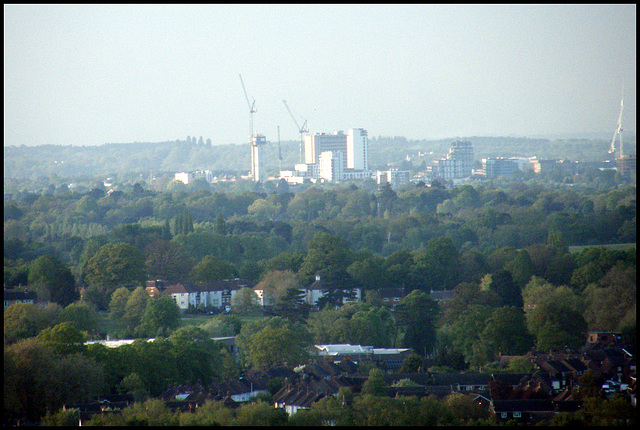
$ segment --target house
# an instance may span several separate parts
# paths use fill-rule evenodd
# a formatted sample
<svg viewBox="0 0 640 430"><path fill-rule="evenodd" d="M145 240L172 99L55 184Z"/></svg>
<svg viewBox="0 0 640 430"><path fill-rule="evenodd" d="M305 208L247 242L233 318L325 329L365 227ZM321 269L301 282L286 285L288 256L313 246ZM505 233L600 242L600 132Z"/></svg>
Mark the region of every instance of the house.
<svg viewBox="0 0 640 430"><path fill-rule="evenodd" d="M378 289L378 291L380 298L385 304L389 304L393 307L398 303L406 296L404 286L399 288L382 288Z"/></svg>
<svg viewBox="0 0 640 430"><path fill-rule="evenodd" d="M604 347L609 347L617 345L621 342L621 332L599 332L595 331L588 333L586 342L588 346L592 346L598 344Z"/></svg>
<svg viewBox="0 0 640 430"><path fill-rule="evenodd" d="M484 373L434 373L432 376L434 381L434 385L449 386L452 391L463 392L486 392L492 375Z"/></svg>
<svg viewBox="0 0 640 430"><path fill-rule="evenodd" d="M182 284L175 284L166 288L163 293L172 297L178 306L180 310L184 310L188 309L189 305L189 296L192 291L192 287L188 285Z"/></svg>
<svg viewBox="0 0 640 430"><path fill-rule="evenodd" d="M162 293L171 295L181 310L186 310L190 308L210 308L210 307L227 311L230 310L231 300L238 290L246 287L251 288L254 286L247 280L238 278L212 281L204 283L194 284L185 283L170 285Z"/></svg>
<svg viewBox="0 0 640 430"><path fill-rule="evenodd" d="M391 370L395 370L399 369L402 365L404 361L413 351L409 348L373 348L373 360L378 362L382 364L385 369Z"/></svg>
<svg viewBox="0 0 640 430"><path fill-rule="evenodd" d="M304 290L305 291L306 303L312 306L317 307L319 300L325 295L326 287L321 279L321 275L316 275L316 279L309 287ZM353 288L349 287L342 290L345 296L343 299L343 304L351 300L356 301L361 301L362 297L361 290L360 288ZM347 296L353 293L353 299L349 299Z"/></svg>
<svg viewBox="0 0 640 430"><path fill-rule="evenodd" d="M495 416L498 422L505 422L511 420L515 420L519 425L534 424L543 420L550 420L555 414L556 408L551 400L543 400L535 399L533 400L492 400L490 406L490 410Z"/></svg>
<svg viewBox="0 0 640 430"><path fill-rule="evenodd" d="M310 409L313 403L321 399L324 395L319 393L314 390L309 391L308 385L302 383L294 386L283 386L273 397L275 407L285 410L290 417L302 409Z"/></svg>
<svg viewBox="0 0 640 430"><path fill-rule="evenodd" d="M4 310L10 306L15 303L30 303L32 304L36 302L37 296L35 292L23 291L13 291L4 289Z"/></svg>
<svg viewBox="0 0 640 430"><path fill-rule="evenodd" d="M293 385L289 384L285 384L273 397L275 407L284 409L290 416L302 409L309 409L313 403L325 397L338 395L340 388L346 387L351 389L354 392L360 392L363 381L367 379L363 377L349 377L345 375L332 376L328 378L316 378L307 376L305 371L305 376L297 383ZM312 370L313 368L304 365L305 369Z"/></svg>
<svg viewBox="0 0 640 430"><path fill-rule="evenodd" d="M166 281L160 279L156 280L147 280L145 283L145 289L151 298L157 298L161 295L164 290L168 285Z"/></svg>
<svg viewBox="0 0 640 430"><path fill-rule="evenodd" d="M440 302L445 301L451 299L453 296L454 291L452 290L432 290L430 291L430 295L435 301Z"/></svg>

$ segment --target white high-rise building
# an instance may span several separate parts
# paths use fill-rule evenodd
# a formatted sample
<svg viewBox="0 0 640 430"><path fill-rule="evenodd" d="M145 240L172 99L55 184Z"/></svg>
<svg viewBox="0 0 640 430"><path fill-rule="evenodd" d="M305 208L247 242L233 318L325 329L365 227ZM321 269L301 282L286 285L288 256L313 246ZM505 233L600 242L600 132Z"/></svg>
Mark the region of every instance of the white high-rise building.
<svg viewBox="0 0 640 430"><path fill-rule="evenodd" d="M451 143L450 149L446 157L440 160L436 160L433 170L436 176L449 180L464 178L471 176L473 167L473 146L470 142L462 141L456 141Z"/></svg>
<svg viewBox="0 0 640 430"><path fill-rule="evenodd" d="M411 178L410 171L403 171L396 169L392 169L385 171L376 171L376 181L379 186L386 182L390 184L392 188L396 188L403 185L409 183Z"/></svg>
<svg viewBox="0 0 640 430"><path fill-rule="evenodd" d="M347 136L341 131L337 131L331 134L323 133L317 133L313 135L309 135L305 136L305 164L318 164L320 155L322 152L331 151L341 151L346 154L347 150ZM346 168L346 165L342 168Z"/></svg>
<svg viewBox="0 0 640 430"><path fill-rule="evenodd" d="M368 144L367 131L361 128L353 128L348 131L346 143L347 147L347 169L364 170L368 170Z"/></svg>
<svg viewBox="0 0 640 430"><path fill-rule="evenodd" d="M264 182L266 179L266 171L265 167L264 158L262 155L262 147L266 142L266 136L259 134L252 137L251 152L251 179L256 182Z"/></svg>
<svg viewBox="0 0 640 430"><path fill-rule="evenodd" d="M344 153L341 151L323 151L319 157L319 177L331 181L343 180Z"/></svg>

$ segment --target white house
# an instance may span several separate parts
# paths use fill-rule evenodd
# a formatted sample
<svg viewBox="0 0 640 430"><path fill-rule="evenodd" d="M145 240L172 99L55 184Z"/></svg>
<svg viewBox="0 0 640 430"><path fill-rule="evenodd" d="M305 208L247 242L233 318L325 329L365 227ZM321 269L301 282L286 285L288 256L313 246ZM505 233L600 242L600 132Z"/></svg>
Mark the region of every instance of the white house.
<svg viewBox="0 0 640 430"><path fill-rule="evenodd" d="M233 279L217 280L195 285L189 284L175 284L168 287L163 291L163 294L170 294L178 306L182 310L186 310L190 307L195 308L216 308L228 311L230 309L231 301L236 292L242 288L247 287L252 288L251 282L238 278Z"/></svg>

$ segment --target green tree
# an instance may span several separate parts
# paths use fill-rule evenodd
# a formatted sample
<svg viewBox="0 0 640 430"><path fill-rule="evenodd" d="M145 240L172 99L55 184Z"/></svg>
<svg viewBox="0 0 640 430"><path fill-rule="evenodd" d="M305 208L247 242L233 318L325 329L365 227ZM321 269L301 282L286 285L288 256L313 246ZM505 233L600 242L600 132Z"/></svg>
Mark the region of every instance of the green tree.
<svg viewBox="0 0 640 430"><path fill-rule="evenodd" d="M141 378L138 373L132 372L124 378L122 380L118 385L118 391L121 393L131 395L136 402L143 401L148 397L149 393L144 384L144 382Z"/></svg>
<svg viewBox="0 0 640 430"><path fill-rule="evenodd" d="M178 282L186 280L192 268L193 264L190 257L186 253L180 245L174 242L160 239L147 245L145 249L146 263L148 277L152 279L162 279L175 282Z"/></svg>
<svg viewBox="0 0 640 430"><path fill-rule="evenodd" d="M147 308L147 302L151 300L145 288L137 287L130 294L125 304L121 320L129 332L133 332L136 327L140 325Z"/></svg>
<svg viewBox="0 0 640 430"><path fill-rule="evenodd" d="M587 328L587 324L583 316L584 307L582 297L573 290L565 286L556 287L541 278L534 276L524 289L523 294L528 329L536 338L536 347L545 350L553 349L576 348L584 344Z"/></svg>
<svg viewBox="0 0 640 430"><path fill-rule="evenodd" d="M4 375L5 417L21 417L31 421L38 421L49 411L57 411L65 404L88 401L101 391L103 378L102 367L91 358L81 354L60 355L46 342L37 338L30 338L18 342L5 348L4 359ZM55 338L62 334L60 329L48 332ZM69 330L75 330L70 324L64 323ZM85 375L92 375L88 379Z"/></svg>
<svg viewBox="0 0 640 430"><path fill-rule="evenodd" d="M63 309L60 314L60 322L71 322L77 329L91 333L96 332L98 327L97 322L98 317L93 309L89 307L86 303L80 302L70 304Z"/></svg>
<svg viewBox="0 0 640 430"><path fill-rule="evenodd" d="M584 315L589 327L594 330L619 330L628 325L635 324L636 304L636 267L623 268L615 266L608 270L604 277L596 284L591 284L585 289L584 294L586 305Z"/></svg>
<svg viewBox="0 0 640 430"><path fill-rule="evenodd" d="M46 305L25 303L14 303L4 310L4 339L7 344L11 344L23 339L34 337L43 329L56 323L62 310L58 304L52 303Z"/></svg>
<svg viewBox="0 0 640 430"><path fill-rule="evenodd" d="M480 335L481 342L487 344L494 354L499 353L506 355L520 355L531 349L534 343L534 338L528 331L524 313L521 308L517 308L510 306L495 309L487 320L485 326Z"/></svg>
<svg viewBox="0 0 640 430"><path fill-rule="evenodd" d="M459 253L453 244L450 238L444 236L435 238L429 240L426 247L421 248L413 252L413 259L415 263L412 275L416 278L422 280L422 287L423 291L449 289L453 288L458 282Z"/></svg>
<svg viewBox="0 0 640 430"><path fill-rule="evenodd" d="M416 353L424 355L429 354L435 345L436 339L436 324L439 312L439 307L437 302L426 293L418 290L414 290L397 304L395 309L395 313L398 326L402 327L404 332L402 343L404 346L412 348Z"/></svg>
<svg viewBox="0 0 640 430"><path fill-rule="evenodd" d="M248 287L244 287L237 291L235 295L231 298L231 308L233 312L246 315L255 314L259 311L260 307L259 299L257 295L253 289Z"/></svg>
<svg viewBox="0 0 640 430"><path fill-rule="evenodd" d="M284 365L292 367L304 361L304 349L299 347L293 347L292 343L297 341L298 336L288 327L266 327L253 336L250 351L253 367L267 369L275 366Z"/></svg>
<svg viewBox="0 0 640 430"><path fill-rule="evenodd" d="M466 362L474 366L479 366L491 359L488 345L480 340L480 334L486 326L486 322L492 314L494 308L486 305L478 305L474 304L469 306L466 310L462 312L451 328L453 335L453 344L456 350L460 351L464 355Z"/></svg>
<svg viewBox="0 0 640 430"><path fill-rule="evenodd" d="M466 424L489 418L489 412L485 407L474 401L472 397L461 393L452 393L445 398L443 402L445 407L449 409L454 417L462 424Z"/></svg>
<svg viewBox="0 0 640 430"><path fill-rule="evenodd" d="M514 259L506 264L504 268L511 273L513 281L522 289L534 274L534 268L530 257L526 250L520 250Z"/></svg>
<svg viewBox="0 0 640 430"><path fill-rule="evenodd" d="M234 418L232 409L226 407L222 402L208 399L193 413L191 412L185 412L180 415L180 426L227 426L233 423Z"/></svg>
<svg viewBox="0 0 640 430"><path fill-rule="evenodd" d="M369 375L367 379L364 383L362 389L362 394L369 394L375 396L386 396L387 394L388 385L386 383L382 371L376 368L372 368L369 372Z"/></svg>
<svg viewBox="0 0 640 430"><path fill-rule="evenodd" d="M222 358L220 354L221 345L215 341L201 328L191 326L179 328L171 334L168 339L173 345L176 352L176 359L179 364L178 369L179 382L197 382L203 385L209 385L220 376L220 370L222 363Z"/></svg>
<svg viewBox="0 0 640 430"><path fill-rule="evenodd" d="M53 348L58 352L65 354L80 352L84 352L86 348L83 344L87 337L86 332L77 329L73 323L65 321L54 326L43 329L37 336L38 339L44 342Z"/></svg>
<svg viewBox="0 0 640 430"><path fill-rule="evenodd" d="M308 354L308 349L312 347L311 336L304 326L279 317L271 317L260 320L248 322L242 325L241 331L236 337L240 357L243 363L259 368L265 368L286 363L290 368L306 361Z"/></svg>
<svg viewBox="0 0 640 430"><path fill-rule="evenodd" d="M29 267L28 283L36 288L39 301L45 302L50 300L64 307L78 299L79 295L75 286L75 278L71 272L62 261L55 257L47 254L40 257L33 261Z"/></svg>
<svg viewBox="0 0 640 430"><path fill-rule="evenodd" d="M236 417L233 423L234 425L245 426L283 426L287 424L288 416L284 410L273 407L270 403L261 401L254 403L243 404L236 412Z"/></svg>
<svg viewBox="0 0 640 430"><path fill-rule="evenodd" d="M228 233L225 221L223 216L222 213L218 213L214 223L214 233L221 235L225 235Z"/></svg>
<svg viewBox="0 0 640 430"><path fill-rule="evenodd" d="M499 307L500 300L496 293L487 289L483 291L478 284L472 283L462 282L455 287L453 295L451 299L446 301L442 306L442 323L450 325L454 323L463 311L464 312L470 305L480 305L492 307Z"/></svg>
<svg viewBox="0 0 640 430"><path fill-rule="evenodd" d="M311 284L317 274L330 283L338 282L342 278L350 278L346 271L347 267L353 262L353 256L345 239L325 233L317 233L309 243L307 254L301 267L298 273L303 284ZM338 285L330 285L330 287L335 287Z"/></svg>
<svg viewBox="0 0 640 430"><path fill-rule="evenodd" d="M179 419L177 414L173 414L162 399L149 399L143 402L136 402L132 405L125 407L121 413L125 425L129 426L134 425L157 426L177 425Z"/></svg>
<svg viewBox="0 0 640 430"><path fill-rule="evenodd" d="M117 321L121 320L125 313L125 307L128 300L131 294L131 292L128 288L124 287L118 287L112 294L111 299L109 305L109 318L113 321Z"/></svg>
<svg viewBox="0 0 640 430"><path fill-rule="evenodd" d="M262 279L256 286L256 289L259 289L263 290L263 300L265 306L276 306L282 304L282 302L289 289L296 289L300 287L296 275L290 271L273 270L275 271L269 271L263 274Z"/></svg>
<svg viewBox="0 0 640 430"><path fill-rule="evenodd" d="M48 412L42 419L41 424L45 426L77 426L80 420L80 410L76 408L65 408L53 413Z"/></svg>
<svg viewBox="0 0 640 430"><path fill-rule="evenodd" d="M91 299L99 309L107 309L112 293L119 287L124 286L131 289L143 284L146 278L146 272L144 258L141 252L135 248L124 243L113 244L109 243L101 247L99 251L88 261L85 273L86 280L92 289Z"/></svg>
<svg viewBox="0 0 640 430"><path fill-rule="evenodd" d="M169 296L162 296L156 299L148 299L144 314L141 320L141 324L136 329L136 333L143 336L153 337L158 336L167 336L180 325L180 312L178 307L174 300Z"/></svg>
<svg viewBox="0 0 640 430"><path fill-rule="evenodd" d="M192 274L194 280L198 282L207 282L213 280L229 279L238 275L237 270L233 264L225 260L220 259L212 255L207 255L193 267Z"/></svg>
<svg viewBox="0 0 640 430"><path fill-rule="evenodd" d="M522 308L523 304L522 294L519 287L513 280L511 273L506 270L500 270L492 274L491 281L489 288L492 291L499 297L503 306L513 306L517 308Z"/></svg>
<svg viewBox="0 0 640 430"><path fill-rule="evenodd" d="M194 231L193 225L193 221L191 215L188 211L184 211L175 217L174 222L173 234L176 235L182 234L186 234L190 233Z"/></svg>

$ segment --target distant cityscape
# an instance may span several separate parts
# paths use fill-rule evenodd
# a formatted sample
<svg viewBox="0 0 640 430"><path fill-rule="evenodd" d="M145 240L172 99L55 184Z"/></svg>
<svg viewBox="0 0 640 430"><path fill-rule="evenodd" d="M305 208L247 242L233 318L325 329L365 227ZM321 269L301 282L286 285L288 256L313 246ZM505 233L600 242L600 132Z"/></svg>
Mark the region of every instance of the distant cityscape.
<svg viewBox="0 0 640 430"><path fill-rule="evenodd" d="M251 173L244 178L258 182L283 180L292 186L307 182L316 183L365 180L374 179L379 186L388 182L393 189L411 182L422 182L429 183L436 179L454 186L473 179L492 179L502 176L509 176L518 171L538 174L558 169L565 174L578 174L589 168L616 170L625 178L635 180L636 164L635 154L623 156L621 149L614 162L609 160L585 162L559 159L539 159L535 157L495 157L481 158L481 167L474 167L474 152L473 143L469 141L453 141L445 157L437 159L422 172L412 175L410 171L393 168L386 170L370 170L368 156L368 139L367 130L360 128L352 128L345 132L341 130L330 133L317 133L304 136L304 163L296 164L293 170L280 170L278 176L267 177L262 148L266 141L265 136L259 134L253 137L251 148ZM203 179L212 184L219 180L212 170L197 170L189 172L176 172L174 179L187 184L196 179Z"/></svg>

